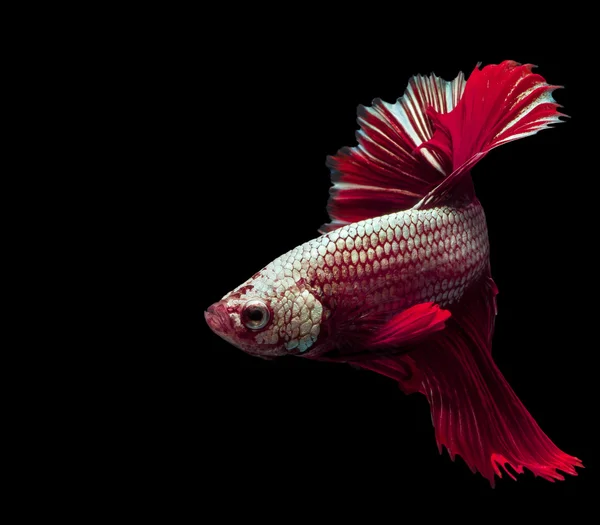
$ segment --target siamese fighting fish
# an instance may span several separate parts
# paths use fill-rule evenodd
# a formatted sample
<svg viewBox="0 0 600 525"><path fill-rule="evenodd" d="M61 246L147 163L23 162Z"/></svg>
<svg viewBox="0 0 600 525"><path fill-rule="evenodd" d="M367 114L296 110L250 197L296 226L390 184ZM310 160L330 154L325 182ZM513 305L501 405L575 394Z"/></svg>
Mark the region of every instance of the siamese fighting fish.
<svg viewBox="0 0 600 525"><path fill-rule="evenodd" d="M524 468L549 481L564 479L560 472L575 475L582 461L561 451L539 427L495 365L491 352L497 289L491 275L489 242L484 210L475 193L471 173L477 163L497 146L535 134L561 121L552 86L529 65L506 60L498 65L476 66L467 81L461 72L452 82L433 75L411 77L403 96L391 104L376 98L370 107L358 106L357 146L342 149L327 159L332 181L328 206L330 222L322 226L317 237L278 257L205 311L206 322L215 333L245 353L267 359L291 355L308 359L348 364L395 379L405 393L425 394L430 406L439 451L444 445L452 458L459 454L474 472L479 471L494 487L496 475L522 473Z"/></svg>

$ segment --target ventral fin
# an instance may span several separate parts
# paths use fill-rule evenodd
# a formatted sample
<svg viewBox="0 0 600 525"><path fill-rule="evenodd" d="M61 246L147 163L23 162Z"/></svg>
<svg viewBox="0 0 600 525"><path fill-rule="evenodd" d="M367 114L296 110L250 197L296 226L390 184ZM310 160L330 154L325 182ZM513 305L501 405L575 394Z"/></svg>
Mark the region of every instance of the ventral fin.
<svg viewBox="0 0 600 525"><path fill-rule="evenodd" d="M420 145L420 151L426 150L443 158L451 158L451 173L415 207L427 207L451 203L461 199L464 190L473 191L468 175L471 168L493 149L503 144L532 135L561 121L560 117L565 115L557 111L558 106L551 93L560 87L547 84L543 77L532 72L534 66L530 64L522 65L516 62L507 60L497 65L489 65L480 70L477 66L468 79L461 99L452 111L443 113L432 107L428 113L436 130L432 139Z"/></svg>
<svg viewBox="0 0 600 525"><path fill-rule="evenodd" d="M434 128L427 114L428 108L442 114L451 111L461 98L465 85L464 75L460 73L453 81L445 81L435 75L425 76L417 75L410 80L404 95L393 105L376 98L371 107L360 106L358 110L358 122L361 128L357 133L358 146L342 149L334 156L328 157L327 164L331 171L332 185L328 207L331 222L321 227L320 232L324 233L353 222L410 208L425 196L428 191L452 171L451 156L434 150L414 151L434 136Z"/></svg>
<svg viewBox="0 0 600 525"><path fill-rule="evenodd" d="M395 315L379 327L367 343L370 349L374 350L395 348L412 344L436 332L444 329L445 323L451 315L449 311L440 308L438 304L431 302L427 302L415 305Z"/></svg>
<svg viewBox="0 0 600 525"><path fill-rule="evenodd" d="M575 467L582 467L580 460L563 452L545 435L511 388L493 361L491 354L491 338L495 313L495 297L497 290L490 276L486 276L466 294L447 321L445 329L413 347L413 351L403 356L384 356L360 363L362 367L396 379L406 392L420 391L429 401L438 448L445 446L453 460L456 455L461 456L473 471L479 471L494 487L496 475L502 477L502 468L514 478L507 465L520 474L525 467L536 475L551 481L564 479L560 472L576 475Z"/></svg>
<svg viewBox="0 0 600 525"><path fill-rule="evenodd" d="M446 322L451 315L449 311L441 308L436 303L428 302L418 304L394 314L389 311L369 311L355 315L350 315L347 320L335 327L336 336L338 340L335 359L333 355L328 356L330 360L347 361L354 361L360 358L371 359L378 355L385 355L391 353L402 353L408 347L439 331L444 329Z"/></svg>

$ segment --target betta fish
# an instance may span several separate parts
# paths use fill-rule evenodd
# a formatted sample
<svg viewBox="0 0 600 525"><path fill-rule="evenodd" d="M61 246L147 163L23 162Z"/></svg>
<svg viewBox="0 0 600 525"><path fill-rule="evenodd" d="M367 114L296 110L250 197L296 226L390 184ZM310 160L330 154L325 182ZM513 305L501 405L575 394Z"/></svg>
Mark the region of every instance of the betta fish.
<svg viewBox="0 0 600 525"><path fill-rule="evenodd" d="M551 86L527 64L505 61L498 65L476 66L467 81L461 72L452 82L433 75L412 77L402 97L392 104L375 99L370 107L358 106L358 146L342 149L327 159L332 181L328 206L330 222L320 227L320 236L280 256L205 311L206 322L217 335L248 354L268 359L287 355L351 365L381 374L397 381L404 393L423 393L429 402L439 451L445 446L452 459L459 454L474 473L478 471L494 485L503 470L516 479L507 466L522 474L524 468L547 480L564 479L560 472L576 475L582 461L559 450L540 428L495 365L491 353L498 290L491 276L489 241L484 211L475 193L470 170L495 147L536 133L562 120Z"/></svg>

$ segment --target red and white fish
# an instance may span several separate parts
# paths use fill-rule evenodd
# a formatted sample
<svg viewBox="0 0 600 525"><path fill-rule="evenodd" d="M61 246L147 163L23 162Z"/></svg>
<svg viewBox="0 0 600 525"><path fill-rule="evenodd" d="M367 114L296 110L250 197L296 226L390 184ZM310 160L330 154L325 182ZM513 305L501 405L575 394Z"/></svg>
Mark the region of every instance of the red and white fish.
<svg viewBox="0 0 600 525"><path fill-rule="evenodd" d="M328 160L333 182L328 208L331 221L319 230L323 235L283 254L207 310L205 317L212 331L248 354L265 358L290 355L319 360L348 363L394 378L406 393L421 392L429 400L439 450L444 444L453 459L457 454L494 485L495 478L507 464L520 474L525 468L550 481L564 478L558 471L574 475L581 461L559 450L536 423L497 368L491 356L497 290L490 272L489 243L484 210L475 195L469 170L494 147L534 134L561 120L552 92L559 86L551 86L528 65L508 61L474 70L466 82L462 73L449 83L433 75L412 77L403 97L393 105L376 99L371 107L358 107L358 147L344 148Z"/></svg>

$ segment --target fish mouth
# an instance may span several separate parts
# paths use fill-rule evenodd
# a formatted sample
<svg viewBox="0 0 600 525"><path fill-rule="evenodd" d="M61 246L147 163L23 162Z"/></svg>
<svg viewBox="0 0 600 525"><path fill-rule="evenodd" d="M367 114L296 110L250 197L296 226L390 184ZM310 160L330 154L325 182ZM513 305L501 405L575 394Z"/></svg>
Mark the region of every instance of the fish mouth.
<svg viewBox="0 0 600 525"><path fill-rule="evenodd" d="M271 359L278 354L269 355L265 355L265 351L256 349L250 344L240 341L235 332L234 323L229 313L226 305L222 302L217 302L209 307L204 313L205 320L212 331L221 338L233 346L241 350L250 355L264 359Z"/></svg>
<svg viewBox="0 0 600 525"><path fill-rule="evenodd" d="M230 317L225 306L221 303L215 303L208 308L204 313L205 319L212 331L221 336L227 334L232 328Z"/></svg>
<svg viewBox="0 0 600 525"><path fill-rule="evenodd" d="M204 313L205 319L208 325L213 332L231 345L241 349L240 345L236 338L232 320L225 304L219 302L210 306Z"/></svg>

